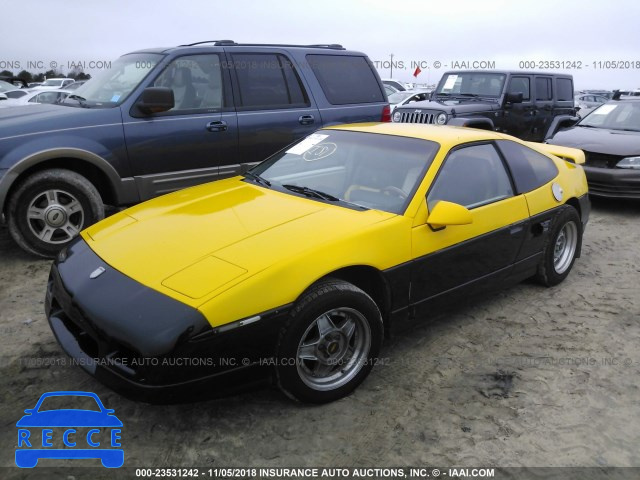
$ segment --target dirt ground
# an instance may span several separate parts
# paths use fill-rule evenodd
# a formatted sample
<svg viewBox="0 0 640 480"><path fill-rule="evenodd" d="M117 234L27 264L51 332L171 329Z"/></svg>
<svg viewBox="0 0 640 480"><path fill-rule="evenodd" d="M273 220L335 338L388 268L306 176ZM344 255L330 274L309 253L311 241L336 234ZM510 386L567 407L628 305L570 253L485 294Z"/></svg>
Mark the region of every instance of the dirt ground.
<svg viewBox="0 0 640 480"><path fill-rule="evenodd" d="M582 253L567 281L549 290L528 282L474 304L439 316L387 342L382 354L386 359L351 397L323 406L298 405L271 388L219 400L172 406L153 406L132 402L107 389L77 367L36 365L39 358L64 358L43 315L43 299L50 262L29 257L12 242L5 227L0 229L0 333L2 340L0 360L0 468L0 477L22 478L26 473L15 468L13 455L17 440L16 421L48 390L82 390L96 392L124 423L125 467L258 466L269 467L320 466L640 466L640 203L595 201Z"/></svg>

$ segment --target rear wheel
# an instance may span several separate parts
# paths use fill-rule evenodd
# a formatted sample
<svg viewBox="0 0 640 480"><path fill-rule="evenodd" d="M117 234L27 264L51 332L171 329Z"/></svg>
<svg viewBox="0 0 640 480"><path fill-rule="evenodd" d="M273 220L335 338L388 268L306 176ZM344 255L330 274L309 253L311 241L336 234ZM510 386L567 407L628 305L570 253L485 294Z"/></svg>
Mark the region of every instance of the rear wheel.
<svg viewBox="0 0 640 480"><path fill-rule="evenodd" d="M554 223L553 227L543 251L543 259L538 268L536 279L545 286L553 286L562 282L569 274L575 261L576 255L582 242L582 231L580 218L577 211L573 207L566 205L559 214Z"/></svg>
<svg viewBox="0 0 640 480"><path fill-rule="evenodd" d="M290 319L281 331L278 347L278 358L277 375L279 386L284 392L298 400L313 403L325 403L344 397L356 388L368 375L379 352L382 341L383 329L381 314L375 302L363 291L350 283L338 280L327 280L314 285L303 294L292 311Z"/></svg>
<svg viewBox="0 0 640 480"><path fill-rule="evenodd" d="M10 234L22 249L43 257L50 258L79 234L81 230L103 218L104 218L104 207L98 191L86 178L72 171L61 169L51 169L36 173L20 184L9 200L8 209L8 221Z"/></svg>

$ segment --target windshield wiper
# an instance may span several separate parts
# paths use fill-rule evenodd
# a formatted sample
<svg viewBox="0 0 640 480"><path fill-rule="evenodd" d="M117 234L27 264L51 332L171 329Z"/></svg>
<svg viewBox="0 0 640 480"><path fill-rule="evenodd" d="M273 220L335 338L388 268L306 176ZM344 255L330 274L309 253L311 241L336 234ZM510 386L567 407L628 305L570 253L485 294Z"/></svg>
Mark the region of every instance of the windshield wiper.
<svg viewBox="0 0 640 480"><path fill-rule="evenodd" d="M271 187L271 182L265 179L259 175L248 171L243 174L246 177L250 178L258 183L263 185L267 187Z"/></svg>
<svg viewBox="0 0 640 480"><path fill-rule="evenodd" d="M340 199L328 193L306 187L296 185L288 184L284 184L283 187L287 189L296 193L304 194L304 195L330 201L340 201Z"/></svg>
<svg viewBox="0 0 640 480"><path fill-rule="evenodd" d="M479 97L479 95L478 94L468 93L458 93L457 96L472 97Z"/></svg>
<svg viewBox="0 0 640 480"><path fill-rule="evenodd" d="M66 97L67 98L69 98L77 100L80 105L84 108L89 108L89 107L86 102L86 99L83 97L79 95L75 94L71 94Z"/></svg>

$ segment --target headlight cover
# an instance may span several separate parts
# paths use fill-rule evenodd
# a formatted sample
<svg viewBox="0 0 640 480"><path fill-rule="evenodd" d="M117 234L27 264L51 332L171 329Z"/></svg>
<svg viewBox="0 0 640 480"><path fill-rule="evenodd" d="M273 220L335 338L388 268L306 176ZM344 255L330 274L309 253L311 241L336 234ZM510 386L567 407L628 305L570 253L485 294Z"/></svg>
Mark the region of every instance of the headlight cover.
<svg viewBox="0 0 640 480"><path fill-rule="evenodd" d="M630 169L635 169L640 170L640 156L636 156L632 157L628 157L624 158L617 163L616 166L617 168Z"/></svg>
<svg viewBox="0 0 640 480"><path fill-rule="evenodd" d="M399 111L395 111L393 115L393 122L400 122L401 120L401 113Z"/></svg>
<svg viewBox="0 0 640 480"><path fill-rule="evenodd" d="M442 125L446 124L447 119L447 115L444 113L440 113L436 118L436 122L438 125Z"/></svg>

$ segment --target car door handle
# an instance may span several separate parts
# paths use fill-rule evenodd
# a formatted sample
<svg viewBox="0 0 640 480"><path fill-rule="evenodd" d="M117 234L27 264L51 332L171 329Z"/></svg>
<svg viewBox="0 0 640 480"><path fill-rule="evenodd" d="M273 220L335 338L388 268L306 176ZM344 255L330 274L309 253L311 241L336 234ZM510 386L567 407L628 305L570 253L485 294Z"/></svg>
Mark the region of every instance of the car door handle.
<svg viewBox="0 0 640 480"><path fill-rule="evenodd" d="M520 225L512 226L510 229L510 234L513 236L515 236L519 234L523 231L523 226L521 223Z"/></svg>
<svg viewBox="0 0 640 480"><path fill-rule="evenodd" d="M212 121L206 125L206 129L211 132L217 132L226 131L227 129L227 123L224 121Z"/></svg>
<svg viewBox="0 0 640 480"><path fill-rule="evenodd" d="M315 121L314 116L312 115L301 115L298 120L300 124L305 125L313 124Z"/></svg>

